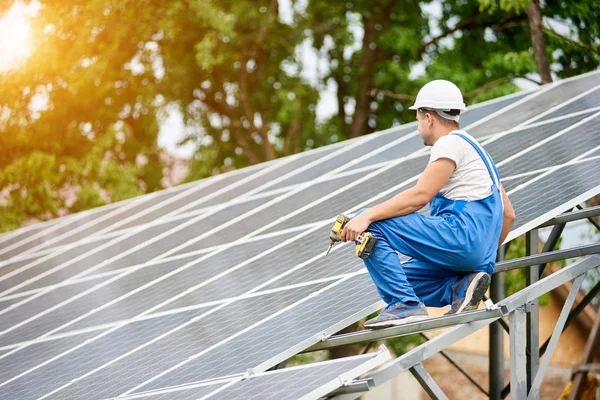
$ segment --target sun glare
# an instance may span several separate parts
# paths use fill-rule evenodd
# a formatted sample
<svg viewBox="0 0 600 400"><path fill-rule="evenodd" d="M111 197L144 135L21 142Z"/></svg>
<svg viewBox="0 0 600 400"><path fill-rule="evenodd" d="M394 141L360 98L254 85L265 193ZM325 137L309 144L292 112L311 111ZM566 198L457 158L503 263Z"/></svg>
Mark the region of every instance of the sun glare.
<svg viewBox="0 0 600 400"><path fill-rule="evenodd" d="M28 42L30 31L25 10L22 6L14 5L0 20L0 71L11 69L18 65L20 61L24 60L28 56L30 51Z"/></svg>

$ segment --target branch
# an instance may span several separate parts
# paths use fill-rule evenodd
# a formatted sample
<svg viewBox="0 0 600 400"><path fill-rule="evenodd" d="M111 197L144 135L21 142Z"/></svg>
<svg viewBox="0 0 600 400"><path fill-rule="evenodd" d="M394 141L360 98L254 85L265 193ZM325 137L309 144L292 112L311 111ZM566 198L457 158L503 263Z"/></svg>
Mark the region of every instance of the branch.
<svg viewBox="0 0 600 400"><path fill-rule="evenodd" d="M397 100L408 101L415 101L416 97L411 95L403 94L396 94L388 90L374 88L370 91L370 95L375 98L377 94L381 94L387 97L389 97Z"/></svg>
<svg viewBox="0 0 600 400"><path fill-rule="evenodd" d="M249 54L251 57L255 57L256 53L257 53L260 46L266 37L270 23L277 11L278 7L278 0L272 0L266 18L267 21L262 25L259 33L256 38L255 42Z"/></svg>
<svg viewBox="0 0 600 400"><path fill-rule="evenodd" d="M548 33L550 33L559 38L579 47L583 48L592 52L598 55L600 55L600 50L595 48L591 46L577 41L573 39L558 33L555 30L548 26L544 25L543 30Z"/></svg>
<svg viewBox="0 0 600 400"><path fill-rule="evenodd" d="M530 81L539 85L542 85L542 83L528 77L524 75L513 75L509 76L506 76L493 81L486 84L468 93L464 94L464 98L472 98L477 96L487 90L513 80L514 79L519 78L526 79Z"/></svg>
<svg viewBox="0 0 600 400"><path fill-rule="evenodd" d="M472 98L477 96L485 91L502 84L510 81L514 79L519 78L525 79L537 84L538 85L542 85L542 83L526 76L527 75L513 75L509 76L503 77L488 83L470 92L463 95L464 98ZM379 89L375 88L370 91L370 95L374 97L378 94L383 94L384 96L403 101L415 101L416 97L411 95L405 94L396 94L388 90Z"/></svg>
<svg viewBox="0 0 600 400"><path fill-rule="evenodd" d="M420 45L417 51L420 55L428 46L448 36L461 29L463 29L473 24L474 24L475 20L482 14L477 13L464 20L459 22L457 25L452 28L447 29L439 35Z"/></svg>

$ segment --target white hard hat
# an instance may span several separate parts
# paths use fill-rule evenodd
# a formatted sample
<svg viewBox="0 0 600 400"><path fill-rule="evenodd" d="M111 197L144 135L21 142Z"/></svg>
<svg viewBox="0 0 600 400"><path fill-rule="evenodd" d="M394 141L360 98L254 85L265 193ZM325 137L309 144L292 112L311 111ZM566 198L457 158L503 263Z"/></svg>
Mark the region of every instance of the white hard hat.
<svg viewBox="0 0 600 400"><path fill-rule="evenodd" d="M460 89L452 82L445 80L435 80L428 83L421 88L417 95L415 103L413 106L409 107L409 109L414 110L421 108L426 108L443 111L454 110L464 111L466 109Z"/></svg>

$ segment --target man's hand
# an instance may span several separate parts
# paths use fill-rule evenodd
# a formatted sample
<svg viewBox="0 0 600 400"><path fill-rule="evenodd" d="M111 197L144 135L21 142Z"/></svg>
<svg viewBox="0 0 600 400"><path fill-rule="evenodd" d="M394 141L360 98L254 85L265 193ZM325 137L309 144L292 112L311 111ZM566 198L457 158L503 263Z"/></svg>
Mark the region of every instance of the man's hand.
<svg viewBox="0 0 600 400"><path fill-rule="evenodd" d="M369 226L371 221L362 214L350 220L345 226L340 235L340 239L345 242L346 241L355 241L358 236L362 233L366 231Z"/></svg>

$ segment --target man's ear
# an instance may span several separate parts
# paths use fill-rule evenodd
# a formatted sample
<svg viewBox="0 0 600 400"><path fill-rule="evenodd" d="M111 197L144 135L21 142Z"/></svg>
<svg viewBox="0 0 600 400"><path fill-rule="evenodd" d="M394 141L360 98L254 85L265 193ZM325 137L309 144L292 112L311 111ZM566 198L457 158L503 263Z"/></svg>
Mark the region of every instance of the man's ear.
<svg viewBox="0 0 600 400"><path fill-rule="evenodd" d="M428 113L426 114L427 118L427 126L431 129L433 127L434 119L435 119L433 115L430 113Z"/></svg>

